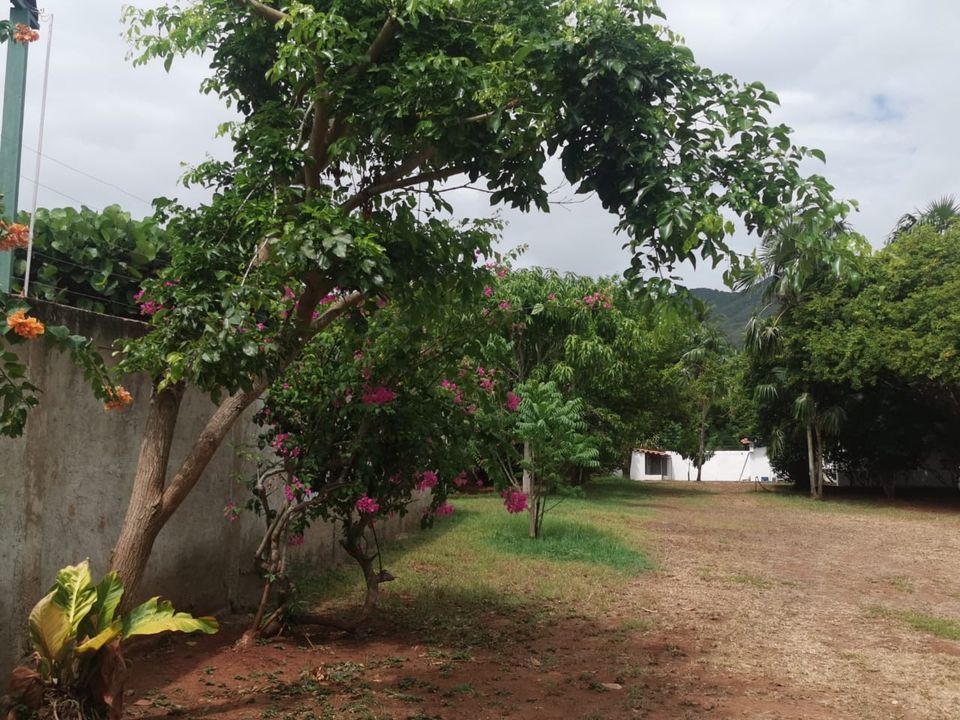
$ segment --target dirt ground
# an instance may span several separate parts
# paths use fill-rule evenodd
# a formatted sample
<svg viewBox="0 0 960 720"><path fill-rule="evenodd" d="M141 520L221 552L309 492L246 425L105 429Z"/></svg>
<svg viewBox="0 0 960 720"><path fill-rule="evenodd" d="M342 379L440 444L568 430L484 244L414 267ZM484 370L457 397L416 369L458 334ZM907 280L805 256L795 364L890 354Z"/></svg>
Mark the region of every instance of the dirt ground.
<svg viewBox="0 0 960 720"><path fill-rule="evenodd" d="M413 720L511 718L598 720L618 718L676 719L701 718L918 720L960 718L960 643L914 627L905 617L960 619L960 512L921 504L845 501L814 504L755 491L748 485L660 483L648 487L651 513L643 518L656 568L623 586L614 610L597 615L557 606L550 613L528 614L490 604L485 608L465 608L461 626L440 637L382 617L356 636L319 633L235 651L230 647L242 628L238 620L213 637L178 636L136 661L127 701L127 716L146 719L176 716L230 720L273 718L308 720L340 718Z"/></svg>

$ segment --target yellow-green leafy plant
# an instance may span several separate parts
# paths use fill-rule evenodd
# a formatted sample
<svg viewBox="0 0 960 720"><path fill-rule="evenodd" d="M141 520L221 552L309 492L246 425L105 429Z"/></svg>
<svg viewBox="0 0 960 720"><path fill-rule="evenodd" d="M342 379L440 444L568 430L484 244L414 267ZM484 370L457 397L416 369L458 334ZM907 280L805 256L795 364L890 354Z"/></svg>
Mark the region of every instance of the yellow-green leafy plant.
<svg viewBox="0 0 960 720"><path fill-rule="evenodd" d="M115 572L108 573L97 585L93 583L88 560L79 564L62 568L49 592L34 606L28 618L32 652L28 663L15 669L10 682L6 720L18 720L25 717L53 717L77 719L109 718L113 720L122 716L123 688L127 674L127 664L121 652L122 641L135 636L151 635L169 631L215 633L220 627L213 617L196 618L186 613L176 612L169 602L153 597L124 615L117 613L125 589Z"/></svg>

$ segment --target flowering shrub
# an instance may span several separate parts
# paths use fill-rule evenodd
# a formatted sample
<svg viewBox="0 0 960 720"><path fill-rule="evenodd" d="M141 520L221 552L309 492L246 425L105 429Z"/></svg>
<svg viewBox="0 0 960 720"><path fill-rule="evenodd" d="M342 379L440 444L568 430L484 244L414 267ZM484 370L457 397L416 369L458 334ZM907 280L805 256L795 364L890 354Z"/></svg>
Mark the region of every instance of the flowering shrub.
<svg viewBox="0 0 960 720"><path fill-rule="evenodd" d="M424 527L453 513L453 506L446 501L449 490L467 484L467 469L475 464L469 439L473 423L459 384L446 378L457 376L463 341L457 334L439 341L410 305L396 301L365 316L362 323L346 325L316 338L299 361L271 387L255 420L261 428L260 448L274 459L260 459L261 468L251 486L254 495L246 507L264 516L266 533L257 561L268 583L278 586L281 596L288 596L289 580L284 569L289 538L303 536L315 520L335 521L341 532L341 544L363 571L368 593L361 619L375 608L380 583L392 578L381 566L376 531L381 519L406 513L411 503L426 495L427 506L419 516ZM454 304L435 305L430 313L461 313L464 309ZM255 623L255 633L269 627L261 612ZM418 301L415 307L430 307Z"/></svg>

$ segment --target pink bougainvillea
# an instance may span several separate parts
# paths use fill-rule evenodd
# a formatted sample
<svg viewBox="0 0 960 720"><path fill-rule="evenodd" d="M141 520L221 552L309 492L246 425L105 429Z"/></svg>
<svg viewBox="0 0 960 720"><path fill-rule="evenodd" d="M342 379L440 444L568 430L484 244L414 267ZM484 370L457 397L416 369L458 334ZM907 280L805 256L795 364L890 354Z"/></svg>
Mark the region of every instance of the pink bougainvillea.
<svg viewBox="0 0 960 720"><path fill-rule="evenodd" d="M449 515L453 513L455 509L453 506L446 502L442 504L434 510L434 515L440 517Z"/></svg>
<svg viewBox="0 0 960 720"><path fill-rule="evenodd" d="M374 514L379 511L379 505L374 499L364 495L358 500L357 500L355 505L358 511L362 514Z"/></svg>
<svg viewBox="0 0 960 720"><path fill-rule="evenodd" d="M493 291L492 287L488 286L486 286L483 291L484 296L488 298L492 296L493 295Z"/></svg>
<svg viewBox="0 0 960 720"><path fill-rule="evenodd" d="M416 486L416 489L422 491L435 487L439 481L437 474L431 470L425 470L422 474L422 478Z"/></svg>
<svg viewBox="0 0 960 720"><path fill-rule="evenodd" d="M465 470L452 479L453 484L459 488L464 487L469 484L469 479Z"/></svg>
<svg viewBox="0 0 960 720"><path fill-rule="evenodd" d="M303 545L304 541L304 536L301 534L296 534L290 536L288 540L288 546L298 546Z"/></svg>
<svg viewBox="0 0 960 720"><path fill-rule="evenodd" d="M362 396L363 403L370 405L381 405L394 400L397 396L395 392L383 386L379 386L371 388L367 388Z"/></svg>
<svg viewBox="0 0 960 720"><path fill-rule="evenodd" d="M527 494L512 488L509 488L502 491L501 494L507 512L514 514L522 512L528 508L528 498Z"/></svg>
<svg viewBox="0 0 960 720"><path fill-rule="evenodd" d="M522 399L520 396L511 391L507 392L507 399L505 405L506 409L511 412L515 412L519 409Z"/></svg>

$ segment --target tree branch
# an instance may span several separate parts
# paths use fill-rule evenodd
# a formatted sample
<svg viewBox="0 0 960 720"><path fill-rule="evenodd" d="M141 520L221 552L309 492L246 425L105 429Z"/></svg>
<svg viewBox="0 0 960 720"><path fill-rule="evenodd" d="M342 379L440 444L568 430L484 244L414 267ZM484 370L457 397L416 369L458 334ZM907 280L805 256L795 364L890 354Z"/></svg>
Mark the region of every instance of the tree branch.
<svg viewBox="0 0 960 720"><path fill-rule="evenodd" d="M269 6L258 0L236 0L236 1L249 7L256 13L274 24L276 24L288 18L287 14L279 10Z"/></svg>
<svg viewBox="0 0 960 720"><path fill-rule="evenodd" d="M361 190L342 203L340 207L345 212L351 212L376 196L393 190L424 183L441 181L461 173L466 172L466 168L461 166L453 167L420 174L387 182L382 182L371 185Z"/></svg>

